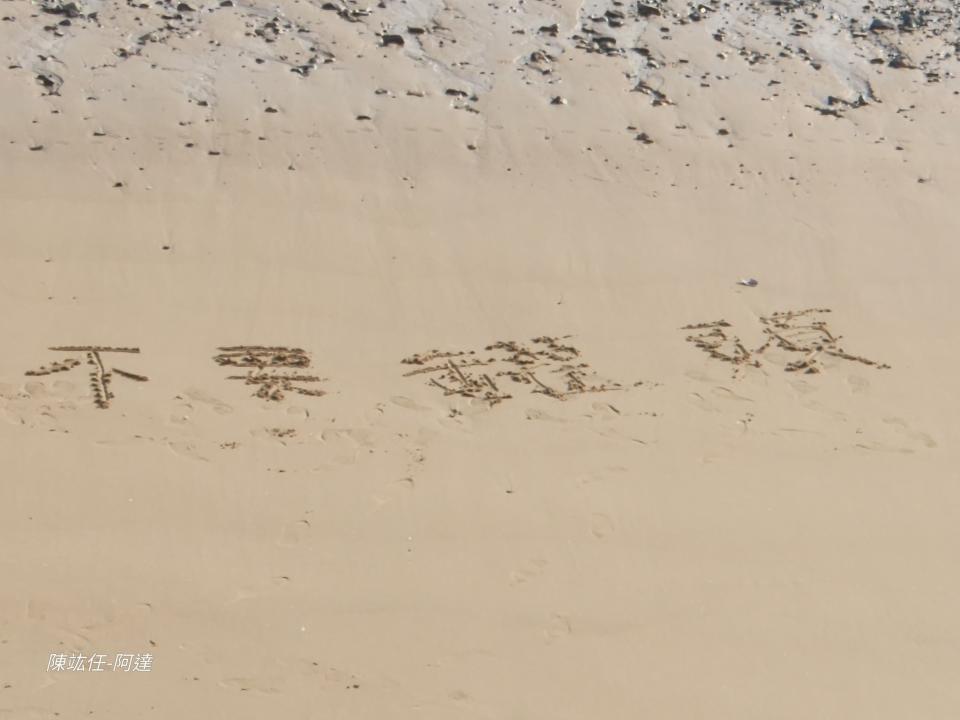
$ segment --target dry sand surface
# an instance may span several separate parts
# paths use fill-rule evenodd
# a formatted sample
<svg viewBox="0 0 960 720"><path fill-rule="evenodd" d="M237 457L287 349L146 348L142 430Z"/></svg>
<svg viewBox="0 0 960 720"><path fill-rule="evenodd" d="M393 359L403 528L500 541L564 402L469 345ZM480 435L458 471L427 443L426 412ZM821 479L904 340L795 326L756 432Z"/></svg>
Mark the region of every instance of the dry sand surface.
<svg viewBox="0 0 960 720"><path fill-rule="evenodd" d="M960 525L957 292L960 173L960 8L956 2L706 2L386 0L374 6L305 0L2 2L0 6L0 329L0 718L465 719L471 720L960 718ZM140 655L139 667L118 665L116 654Z"/></svg>

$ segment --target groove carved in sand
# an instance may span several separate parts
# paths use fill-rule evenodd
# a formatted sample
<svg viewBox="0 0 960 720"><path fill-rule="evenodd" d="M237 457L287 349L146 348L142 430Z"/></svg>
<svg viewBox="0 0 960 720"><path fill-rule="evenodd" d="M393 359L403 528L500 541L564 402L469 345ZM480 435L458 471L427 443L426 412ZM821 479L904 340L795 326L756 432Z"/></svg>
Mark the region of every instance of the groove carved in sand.
<svg viewBox="0 0 960 720"><path fill-rule="evenodd" d="M732 364L734 368L733 376L737 377L744 367L762 367L762 357L778 355L785 372L822 373L825 368L823 357L831 357L858 363L880 369L889 369L889 365L845 351L840 344L843 337L833 331L821 316L832 311L827 308L810 308L801 310L777 312L759 318L765 339L760 346L749 350L732 331L730 323L723 320L686 325L681 329L699 332L688 335L686 340L705 352L712 358Z"/></svg>
<svg viewBox="0 0 960 720"><path fill-rule="evenodd" d="M532 339L529 345L513 341L499 341L485 347L482 355L477 350L445 352L435 350L416 354L401 360L403 364L419 366L403 375L410 376L425 374L431 375L428 384L441 390L446 396L455 395L482 400L492 405L514 398L509 389L521 385L529 386L530 392L543 394L561 401L578 394L620 389L621 385L615 382L598 380L588 364L580 359L581 353L577 348L561 341L567 339L543 336Z"/></svg>
<svg viewBox="0 0 960 720"><path fill-rule="evenodd" d="M303 349L278 346L244 345L218 347L219 353L214 359L220 366L250 368L248 374L227 376L232 380L242 380L245 384L256 386L255 397L277 402L283 400L287 391L303 395L318 397L327 394L324 390L313 387L302 387L302 383L319 383L325 379L319 376L305 373L285 372L280 368L299 369L309 368L311 363L310 355Z"/></svg>
<svg viewBox="0 0 960 720"><path fill-rule="evenodd" d="M84 346L56 346L48 349L57 352L70 352L85 353L87 364L91 366L89 381L95 406L101 409L109 409L111 400L115 397L111 389L113 374L138 382L147 382L149 377L116 368L107 369L103 363L102 354L109 353L122 353L139 354L141 349L134 347L118 347L94 345ZM61 361L55 361L38 369L25 371L26 376L40 376L69 371L81 364L81 359L71 357Z"/></svg>

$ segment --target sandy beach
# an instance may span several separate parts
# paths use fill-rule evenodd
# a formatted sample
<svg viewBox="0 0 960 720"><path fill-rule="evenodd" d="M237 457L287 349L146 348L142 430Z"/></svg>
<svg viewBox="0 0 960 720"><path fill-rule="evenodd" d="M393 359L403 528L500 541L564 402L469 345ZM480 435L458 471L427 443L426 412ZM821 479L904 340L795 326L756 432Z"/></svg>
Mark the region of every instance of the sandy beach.
<svg viewBox="0 0 960 720"><path fill-rule="evenodd" d="M381 3L7 0L0 4L0 296L4 353L0 354L0 718L313 718L458 720L956 718L960 712L958 353L955 325L960 137L960 7L950 2L626 2L385 0Z"/></svg>

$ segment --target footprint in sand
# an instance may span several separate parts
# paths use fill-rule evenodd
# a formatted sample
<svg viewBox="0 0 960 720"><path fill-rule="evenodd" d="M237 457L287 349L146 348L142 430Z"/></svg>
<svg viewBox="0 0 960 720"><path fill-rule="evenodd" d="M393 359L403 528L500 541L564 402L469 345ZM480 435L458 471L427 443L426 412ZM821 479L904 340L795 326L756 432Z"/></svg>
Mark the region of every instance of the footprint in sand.
<svg viewBox="0 0 960 720"><path fill-rule="evenodd" d="M333 453L333 461L339 464L347 465L356 463L361 454L370 454L375 445L373 432L369 430L348 428L329 428L313 436Z"/></svg>
<svg viewBox="0 0 960 720"><path fill-rule="evenodd" d="M293 417L298 419L305 420L309 418L310 414L309 410L305 407L301 406L292 406L287 409L287 414Z"/></svg>
<svg viewBox="0 0 960 720"><path fill-rule="evenodd" d="M7 400L13 400L22 399L23 395L19 387L19 386L8 383L0 383L0 399Z"/></svg>
<svg viewBox="0 0 960 720"><path fill-rule="evenodd" d="M700 371L688 371L683 374L693 380L706 383L713 383L718 379Z"/></svg>
<svg viewBox="0 0 960 720"><path fill-rule="evenodd" d="M371 430L360 428L329 428L320 432L318 438L325 443L334 443L338 441L344 441L349 443L358 448L370 448L375 446L375 433Z"/></svg>
<svg viewBox="0 0 960 720"><path fill-rule="evenodd" d="M234 411L233 407L210 394L198 389L191 388L186 391L185 395L192 400L198 403L208 406L215 412L222 415L230 414Z"/></svg>
<svg viewBox="0 0 960 720"><path fill-rule="evenodd" d="M542 410L535 408L528 408L525 412L525 418L528 420L535 420L562 423L567 422L564 420L554 416Z"/></svg>
<svg viewBox="0 0 960 720"><path fill-rule="evenodd" d="M274 593L290 583L290 577L285 575L279 575L254 585L247 585L237 589L230 603L235 603L255 598L260 598Z"/></svg>
<svg viewBox="0 0 960 720"><path fill-rule="evenodd" d="M706 412L721 412L722 408L717 403L718 401L723 402L733 401L739 403L754 403L753 399L737 393L724 386L713 386L708 393L704 394L697 392L690 393L696 405Z"/></svg>
<svg viewBox="0 0 960 720"><path fill-rule="evenodd" d="M846 380L848 386L852 394L861 394L867 392L870 387L870 382L864 377L857 375L849 375Z"/></svg>
<svg viewBox="0 0 960 720"><path fill-rule="evenodd" d="M531 581L539 577L544 573L548 563L546 559L542 558L534 558L523 565L525 566L510 572L510 584L514 586L521 585Z"/></svg>
<svg viewBox="0 0 960 720"><path fill-rule="evenodd" d="M167 447L176 455L191 460L205 462L209 462L209 459L201 455L195 443L178 439L177 441L167 441Z"/></svg>
<svg viewBox="0 0 960 720"><path fill-rule="evenodd" d="M272 695L281 692L278 688L254 678L233 677L218 681L218 685L223 688L237 690L242 692L263 695Z"/></svg>
<svg viewBox="0 0 960 720"><path fill-rule="evenodd" d="M550 618L543 632L543 635L548 645L559 641L573 633L573 627L569 616L561 613L554 613Z"/></svg>
<svg viewBox="0 0 960 720"><path fill-rule="evenodd" d="M798 396L803 396L808 395L814 392L818 389L817 386L803 379L789 380L788 383Z"/></svg>
<svg viewBox="0 0 960 720"><path fill-rule="evenodd" d="M44 382L32 381L24 384L24 392L29 399L41 399L48 398L50 394Z"/></svg>
<svg viewBox="0 0 960 720"><path fill-rule="evenodd" d="M280 537L276 544L282 547L294 547L301 543L308 535L311 529L311 524L308 519L303 518L285 525L281 528Z"/></svg>
<svg viewBox="0 0 960 720"><path fill-rule="evenodd" d="M44 720L50 717L50 708L26 707L18 705L15 711L0 708L0 718L7 718L21 720ZM37 687L42 688L56 684L55 676L60 673L47 673L48 677Z"/></svg>
<svg viewBox="0 0 960 720"><path fill-rule="evenodd" d="M390 398L390 402L397 406L405 409L423 412L424 411L429 411L431 408L418 403L412 399L404 396L394 396Z"/></svg>
<svg viewBox="0 0 960 720"><path fill-rule="evenodd" d="M597 402L592 403L592 408L598 415L588 415L588 417L598 417L606 419L612 419L621 416L621 411L613 404L606 402L597 401Z"/></svg>
<svg viewBox="0 0 960 720"><path fill-rule="evenodd" d="M608 515L604 513L594 513L591 517L590 523L592 535L596 538L601 540L606 538L614 532L615 526L612 518Z"/></svg>
<svg viewBox="0 0 960 720"><path fill-rule="evenodd" d="M723 386L714 386L711 391L714 396L723 399L744 402L754 402L753 399L739 394Z"/></svg>
<svg viewBox="0 0 960 720"><path fill-rule="evenodd" d="M928 433L913 430L903 419L896 417L883 418L883 422L888 425L893 427L898 433L906 437L916 443L922 444L925 448L932 449L938 447L937 443Z"/></svg>
<svg viewBox="0 0 960 720"><path fill-rule="evenodd" d="M800 403L804 408L821 414L827 416L836 421L842 423L847 422L848 418L846 413L832 409L819 402L811 400L805 400Z"/></svg>

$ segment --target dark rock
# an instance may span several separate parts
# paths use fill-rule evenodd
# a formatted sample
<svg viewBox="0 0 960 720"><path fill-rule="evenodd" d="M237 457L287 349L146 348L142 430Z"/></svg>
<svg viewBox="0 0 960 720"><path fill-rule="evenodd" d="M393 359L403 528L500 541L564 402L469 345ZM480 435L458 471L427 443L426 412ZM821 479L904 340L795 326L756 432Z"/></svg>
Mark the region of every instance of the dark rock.
<svg viewBox="0 0 960 720"><path fill-rule="evenodd" d="M37 81L42 87L46 89L48 95L58 95L59 91L63 84L63 78L56 74L51 72L47 72L45 73L39 73L35 76Z"/></svg>
<svg viewBox="0 0 960 720"><path fill-rule="evenodd" d="M873 32L890 31L897 29L893 23L884 19L878 18L874 18L871 23L868 29Z"/></svg>
<svg viewBox="0 0 960 720"><path fill-rule="evenodd" d="M51 14L61 14L71 18L81 17L83 13L81 4L74 2L64 2L61 0L47 0L41 4L42 11Z"/></svg>
<svg viewBox="0 0 960 720"><path fill-rule="evenodd" d="M385 34L381 36L381 42L382 46L397 46L401 47L405 45L405 40L402 35L396 34Z"/></svg>
<svg viewBox="0 0 960 720"><path fill-rule="evenodd" d="M637 14L642 17L661 16L662 12L660 8L656 6L643 3L644 2L637 2Z"/></svg>
<svg viewBox="0 0 960 720"><path fill-rule="evenodd" d="M895 69L915 69L916 67L904 54L897 54L889 61L888 66Z"/></svg>

